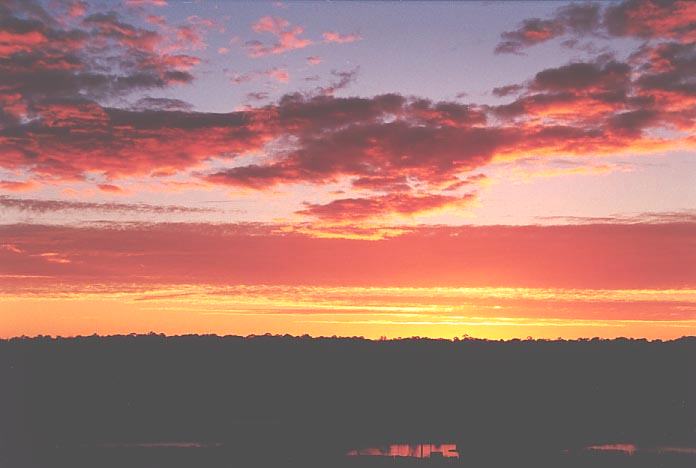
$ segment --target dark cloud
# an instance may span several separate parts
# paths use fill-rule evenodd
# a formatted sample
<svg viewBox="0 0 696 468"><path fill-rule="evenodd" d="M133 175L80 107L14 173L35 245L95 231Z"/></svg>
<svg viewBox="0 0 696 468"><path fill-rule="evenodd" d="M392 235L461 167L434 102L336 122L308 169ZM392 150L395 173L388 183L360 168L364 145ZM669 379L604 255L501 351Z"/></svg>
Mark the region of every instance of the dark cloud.
<svg viewBox="0 0 696 468"><path fill-rule="evenodd" d="M498 97L503 97L511 95L516 94L523 90L524 86L517 84L509 85L493 88L492 94Z"/></svg>
<svg viewBox="0 0 696 468"><path fill-rule="evenodd" d="M267 115L276 120L283 127L299 133L306 132L313 133L335 128L340 128L356 123L366 123L375 122L389 115L397 115L405 105L407 98L398 94L389 94L379 95L369 98L354 97L346 98L340 98L329 96L308 96L295 93L283 96L276 104L266 107Z"/></svg>
<svg viewBox="0 0 696 468"><path fill-rule="evenodd" d="M694 43L688 44L669 42L643 48L634 55L633 60L642 60L642 69L645 71L636 82L644 89L671 92L692 96L696 96L696 47Z"/></svg>
<svg viewBox="0 0 696 468"><path fill-rule="evenodd" d="M521 95L511 103L489 108L496 116L506 119L528 119L536 116L568 126L587 129L592 127L607 139L619 141L634 138L634 143L638 143L644 129L654 127L692 129L696 113L696 82L692 79L696 72L696 50L693 45L673 42L664 42L656 45L644 45L625 62L619 62L603 55L591 62L577 62L541 71L530 81L521 85Z"/></svg>
<svg viewBox="0 0 696 468"><path fill-rule="evenodd" d="M246 94L246 100L249 101L261 101L265 100L269 97L269 93L267 92L251 92Z"/></svg>
<svg viewBox="0 0 696 468"><path fill-rule="evenodd" d="M357 76L359 72L359 66L351 70L343 71L332 70L331 73L335 80L327 86L318 88L318 93L326 95L332 95L338 91L346 88L357 79Z"/></svg>
<svg viewBox="0 0 696 468"><path fill-rule="evenodd" d="M124 160L117 164L119 148L133 147L134 141L115 132L109 120L108 111L93 100L108 99L136 90L165 87L177 82L188 82L193 78L186 70L198 60L190 56L158 54L154 48L162 40L158 34L126 24L113 12L90 15L82 21L82 28L67 29L50 18L36 2L7 3L0 10L0 27L4 39L9 34L12 41L0 44L0 101L5 104L0 122L0 146L3 150L0 164L6 167L31 167L36 173L54 177L80 178L91 166L100 165L100 155L106 155L111 145L116 154L109 159L128 173L134 161ZM136 106L152 105L155 109L164 107L164 100L155 101L140 100Z"/></svg>
<svg viewBox="0 0 696 468"><path fill-rule="evenodd" d="M694 45L673 40L646 44L624 63L605 55L588 62L576 62L540 71L530 81L494 89L495 96L516 95L515 101L501 106L484 106L403 96L395 93L366 97L338 97L334 94L354 81L358 69L332 73L337 81L307 94L287 94L274 103L230 113L194 112L185 101L145 96L127 108L114 108L109 103L134 91L166 89L193 79L190 70L199 60L192 56L161 53L165 39L159 33L128 24L115 12L94 12L64 24L80 24L71 29L52 19L36 2L8 2L0 7L0 168L26 172L32 180L86 180L87 173L97 173L110 182L101 189L118 190L120 177L188 173L208 183L262 189L281 184L324 184L346 180L359 190L376 192L357 199L338 199L323 205L309 204L304 213L329 218L333 212L351 216L349 205L361 206L363 213L386 214L385 210L408 213L400 201L411 200L415 209L450 205L456 201L451 191L483 181L461 177L488 164L494 157L521 158L537 154L566 156L607 153L671 143L667 140L652 138L643 131L650 128L692 130L696 110L694 94ZM554 35L595 33L602 14L596 5L579 4L561 8L552 20L530 20L524 23L524 33L504 36L526 46ZM256 26L259 32L281 33L292 26L278 19L267 18ZM235 159L240 156L260 154L264 157L240 165ZM2 186L9 191L28 187L8 182ZM215 157L217 170L203 169ZM248 99L264 99L269 96L255 93Z"/></svg>
<svg viewBox="0 0 696 468"><path fill-rule="evenodd" d="M68 26L52 18L38 2L28 0L19 2L10 1L0 7L0 88L5 102L9 96L20 96L13 106L14 125L23 120L42 118L41 110L56 100L107 100L141 90L164 88L177 83L189 83L193 78L188 70L199 62L198 58L181 54L176 55L161 53L157 48L164 39L159 33L128 24L116 12L94 13L80 20L77 26ZM5 128L11 123L5 120Z"/></svg>
<svg viewBox="0 0 696 468"><path fill-rule="evenodd" d="M612 129L617 132L625 133L631 135L639 135L642 130L658 121L659 116L659 112L653 109L640 109L619 113L612 116L609 123Z"/></svg>
<svg viewBox="0 0 696 468"><path fill-rule="evenodd" d="M658 212L646 212L633 215L616 215L601 217L561 216L543 216L536 218L540 220L554 223L585 224L638 224L642 225L651 224L696 224L696 211L692 210L690 211Z"/></svg>
<svg viewBox="0 0 696 468"><path fill-rule="evenodd" d="M282 183L305 182L323 183L336 180L342 176L377 177L406 176L425 183L439 183L449 180L458 172L467 171L487 163L498 148L510 144L520 136L513 129L472 127L469 115L455 123L460 126L443 125L450 117L437 112L425 117L439 123L424 124L412 107L406 105L401 111L411 118L390 122L361 120L351 125L324 129L319 133L299 133L299 148L286 153L280 160L261 166L257 165L237 167L215 173L208 178L211 182L259 188Z"/></svg>
<svg viewBox="0 0 696 468"><path fill-rule="evenodd" d="M6 196L0 196L0 209L39 213L42 214L53 212L68 211L93 211L117 213L147 213L160 214L193 213L208 213L217 212L218 210L210 208L202 208L173 205L154 205L142 203L106 203L27 198L17 198Z"/></svg>
<svg viewBox="0 0 696 468"><path fill-rule="evenodd" d="M409 191L411 188L408 182L408 178L402 175L398 175L389 177L369 176L360 177L352 181L352 186L359 189L366 189L383 192L390 192Z"/></svg>
<svg viewBox="0 0 696 468"><path fill-rule="evenodd" d="M596 3L591 3L575 3L561 7L556 12L556 20L567 30L576 34L587 34L593 32L599 27L601 20L601 14L600 5Z"/></svg>
<svg viewBox="0 0 696 468"><path fill-rule="evenodd" d="M254 129L254 116L243 112L223 114L152 110L140 111L104 108L90 101L53 103L42 110L43 119L0 132L0 165L7 168L30 168L34 173L48 178L83 179L88 171L98 171L110 178L166 170L178 171L196 166L212 155L236 155L252 149L259 150L268 139L263 129Z"/></svg>
<svg viewBox="0 0 696 468"><path fill-rule="evenodd" d="M587 3L583 4L573 4L559 8L552 19L541 19L537 18L525 19L517 30L501 33L501 41L495 49L495 53L520 53L524 48L553 39L567 33L576 34L586 34L594 31L598 28L600 21L600 9L597 4Z"/></svg>
<svg viewBox="0 0 696 468"><path fill-rule="evenodd" d="M316 204L306 203L306 208L296 213L310 216L324 220L335 221L354 221L372 218L378 218L394 214L403 215L412 215L447 207L463 205L474 199L474 195L470 194L459 197L443 195L414 195L399 193L362 198L348 198L334 200L326 204Z"/></svg>
<svg viewBox="0 0 696 468"><path fill-rule="evenodd" d="M190 111L194 107L189 103L182 100L169 98L156 98L147 96L149 97L140 98L131 109L141 111L147 111L151 110L156 111Z"/></svg>
<svg viewBox="0 0 696 468"><path fill-rule="evenodd" d="M625 89L629 83L631 69L627 64L613 61L604 64L593 62L572 63L561 67L548 69L537 73L530 86L533 90L566 91L585 90L589 89L611 91L620 91Z"/></svg>
<svg viewBox="0 0 696 468"><path fill-rule="evenodd" d="M563 34L564 30L563 25L556 21L552 20L544 20L535 18L524 20L520 28L514 31L504 32L501 36L501 41L495 48L495 53L520 53L523 48L550 40Z"/></svg>
<svg viewBox="0 0 696 468"><path fill-rule="evenodd" d="M341 177L354 176L365 181L412 177L415 181L439 183L452 177L455 172L470 169L486 163L497 146L508 142L512 132L504 129L474 127L486 123L485 114L478 108L463 104L443 102L437 103L423 99L408 99L399 95L392 94L365 98L338 98L327 96L286 95L278 104L267 109L282 130L290 132L295 138L295 149L283 152L276 160L264 165L241 166L217 172L208 176L208 180L215 183L261 188L282 183L307 182L322 183L336 180Z"/></svg>
<svg viewBox="0 0 696 468"><path fill-rule="evenodd" d="M696 12L696 4L690 0L625 0L621 3L609 5L606 9L604 17L604 24L609 34L616 36L629 36L647 39L659 37L693 42L696 38L696 22L693 17Z"/></svg>
<svg viewBox="0 0 696 468"><path fill-rule="evenodd" d="M694 42L696 38L696 22L693 18L696 4L689 0L626 0L616 3L612 3L602 8L597 3L578 3L558 8L553 16L547 19L533 18L524 20L516 30L502 33L500 42L495 49L495 53L521 53L526 48L563 36L579 37L593 35L598 37L603 35L649 39L657 38L678 40L684 42Z"/></svg>

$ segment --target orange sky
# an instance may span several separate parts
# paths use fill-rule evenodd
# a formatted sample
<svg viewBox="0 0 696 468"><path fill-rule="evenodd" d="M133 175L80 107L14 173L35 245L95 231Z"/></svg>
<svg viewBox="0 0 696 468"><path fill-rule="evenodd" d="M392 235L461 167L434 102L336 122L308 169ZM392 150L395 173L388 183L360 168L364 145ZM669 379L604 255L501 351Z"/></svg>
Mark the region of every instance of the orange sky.
<svg viewBox="0 0 696 468"><path fill-rule="evenodd" d="M126 285L78 288L73 291L60 293L42 290L0 296L3 303L3 337L45 334L65 336L73 335L147 333L152 331L169 334L207 333L244 335L265 333L324 336L406 337L415 336L452 338L467 335L480 338L499 339L521 338L640 337L652 339L672 339L691 334L696 326L696 290L581 290L510 288L344 288L276 286L215 287L196 285L154 286L146 290L135 290Z"/></svg>
<svg viewBox="0 0 696 468"><path fill-rule="evenodd" d="M518 338L634 337L671 338L694 333L696 316L696 90L694 84L696 3L688 1L542 2L177 2L11 0L0 7L0 336L147 332L243 334L278 333L332 335Z"/></svg>
<svg viewBox="0 0 696 468"><path fill-rule="evenodd" d="M245 334L278 333L380 337L416 336L449 337L468 335L487 338L628 337L673 338L693 333L696 322L696 252L692 246L696 223L663 223L659 224L601 224L566 226L507 226L403 229L401 235L381 240L318 238L274 226L184 225L118 227L114 229L83 227L17 226L0 229L7 242L0 248L3 320L2 336L47 334L56 335L129 333L134 332Z"/></svg>

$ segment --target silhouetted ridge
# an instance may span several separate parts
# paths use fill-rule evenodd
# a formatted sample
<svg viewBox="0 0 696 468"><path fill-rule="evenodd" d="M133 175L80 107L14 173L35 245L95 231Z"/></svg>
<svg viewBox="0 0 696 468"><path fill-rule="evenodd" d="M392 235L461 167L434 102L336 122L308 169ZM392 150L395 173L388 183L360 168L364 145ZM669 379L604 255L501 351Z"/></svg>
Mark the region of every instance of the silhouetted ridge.
<svg viewBox="0 0 696 468"><path fill-rule="evenodd" d="M260 466L297 463L302 467L328 460L343 463L376 463L343 459L350 450L399 443L456 443L463 463L473 460L489 461L515 453L517 457L577 451L592 445L629 443L647 447L696 447L696 337L663 342L631 339L563 341L510 341L413 339L374 341L358 338L319 338L280 336L188 336L168 337L153 334L138 336L15 339L0 341L2 430L0 466L23 467L78 466L164 466L236 466L228 460L259 461ZM212 459L177 465L195 452ZM190 455L163 456L167 462L158 462L151 457L174 451Z"/></svg>

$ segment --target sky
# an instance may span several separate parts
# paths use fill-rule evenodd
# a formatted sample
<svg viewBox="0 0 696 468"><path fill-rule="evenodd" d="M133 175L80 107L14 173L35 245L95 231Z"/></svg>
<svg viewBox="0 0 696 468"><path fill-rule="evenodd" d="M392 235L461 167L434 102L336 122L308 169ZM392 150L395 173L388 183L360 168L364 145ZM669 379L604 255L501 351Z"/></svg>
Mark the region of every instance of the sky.
<svg viewBox="0 0 696 468"><path fill-rule="evenodd" d="M608 2L309 2L6 0L0 4L0 337L145 333L286 334L314 336L532 338L624 337L666 339L695 334L696 317L696 4L687 1L631 0Z"/></svg>

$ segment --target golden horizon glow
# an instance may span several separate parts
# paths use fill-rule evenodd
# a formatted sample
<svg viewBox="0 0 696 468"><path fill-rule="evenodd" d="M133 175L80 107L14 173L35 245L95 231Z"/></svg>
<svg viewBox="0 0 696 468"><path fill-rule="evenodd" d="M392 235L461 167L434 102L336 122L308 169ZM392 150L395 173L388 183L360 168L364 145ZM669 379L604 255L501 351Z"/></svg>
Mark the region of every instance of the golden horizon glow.
<svg viewBox="0 0 696 468"><path fill-rule="evenodd" d="M667 338L696 333L696 170L696 99L691 89L696 1L629 0L592 5L502 2L499 9L475 2L425 3L293 3L288 10L265 2L72 2L39 0L3 4L0 42L0 336L135 333L205 333L454 337L464 335L492 338L618 337ZM481 27L462 28L462 18Z"/></svg>
<svg viewBox="0 0 696 468"><path fill-rule="evenodd" d="M254 285L227 286L179 284L150 286L126 285L74 285L48 289L44 287L0 294L3 305L2 320L6 325L0 332L2 338L39 335L68 336L98 334L102 335L155 332L169 334L288 334L322 336L407 337L415 336L453 338L465 335L486 339L541 338L637 337L669 339L689 335L696 327L696 289L649 289L593 290L588 289L479 287L472 288L414 287L341 287Z"/></svg>

